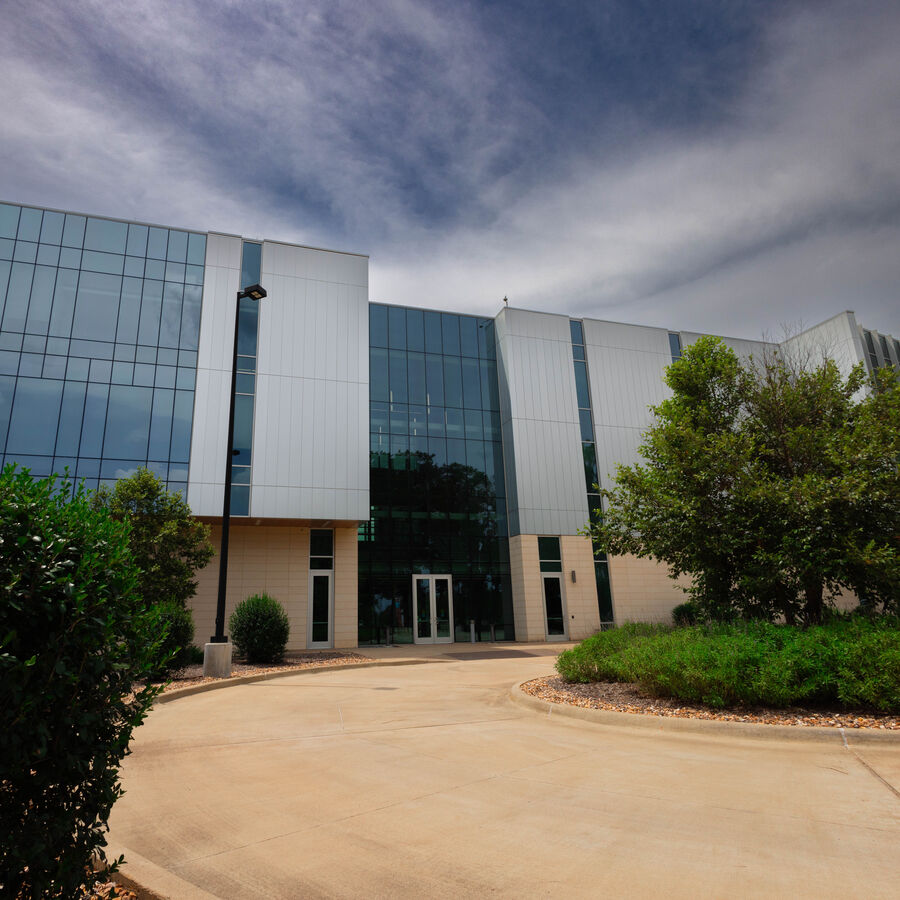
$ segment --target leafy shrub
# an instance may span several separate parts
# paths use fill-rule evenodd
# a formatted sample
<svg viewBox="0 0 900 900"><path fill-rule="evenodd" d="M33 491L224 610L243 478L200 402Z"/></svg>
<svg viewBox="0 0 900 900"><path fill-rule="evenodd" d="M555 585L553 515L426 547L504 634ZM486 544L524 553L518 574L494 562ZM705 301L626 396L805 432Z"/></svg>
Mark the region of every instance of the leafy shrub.
<svg viewBox="0 0 900 900"><path fill-rule="evenodd" d="M94 495L94 503L107 507L115 518L128 520L131 526L129 539L132 555L141 572L141 589L146 600L158 606L174 602L183 607L196 592L195 572L206 565L215 553L209 541L210 527L197 520L180 492L167 490L164 483L147 468L141 467L133 475L118 480L112 489L102 486Z"/></svg>
<svg viewBox="0 0 900 900"><path fill-rule="evenodd" d="M166 634L162 647L165 660L151 675L152 681L163 681L194 661L192 643L195 630L191 611L174 602L159 605L157 609L160 623Z"/></svg>
<svg viewBox="0 0 900 900"><path fill-rule="evenodd" d="M204 650L193 643L188 649L188 664L202 664L204 661Z"/></svg>
<svg viewBox="0 0 900 900"><path fill-rule="evenodd" d="M230 617L229 624L232 639L239 655L245 657L249 663L269 663L282 661L290 630L287 614L279 602L266 593L249 597L238 605Z"/></svg>
<svg viewBox="0 0 900 900"><path fill-rule="evenodd" d="M686 627L698 624L700 617L699 609L696 603L688 601L677 605L673 608L672 613L673 624L677 627Z"/></svg>
<svg viewBox="0 0 900 900"><path fill-rule="evenodd" d="M121 790L117 766L127 752L133 729L141 723L159 689L142 683L161 659L159 615L140 598L137 569L128 550L128 524L113 520L107 510L95 507L85 490L60 491L54 480L34 481L27 471L8 466L0 475L0 772L0 894L23 899L74 896L94 851L104 856L106 821Z"/></svg>
<svg viewBox="0 0 900 900"><path fill-rule="evenodd" d="M601 632L560 655L556 669L566 681L636 681L647 693L720 707L732 705L784 707L800 704L867 707L886 712L900 712L900 631L895 620L873 620L856 616L805 629L764 623L714 624L675 629L662 626L628 625L611 632Z"/></svg>

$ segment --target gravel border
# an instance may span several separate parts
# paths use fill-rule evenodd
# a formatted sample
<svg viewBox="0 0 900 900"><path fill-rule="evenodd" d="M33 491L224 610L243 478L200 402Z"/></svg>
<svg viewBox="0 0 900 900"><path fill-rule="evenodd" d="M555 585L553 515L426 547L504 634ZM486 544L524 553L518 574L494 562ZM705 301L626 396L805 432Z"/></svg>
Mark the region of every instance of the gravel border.
<svg viewBox="0 0 900 900"><path fill-rule="evenodd" d="M685 719L697 719L765 725L859 729L900 732L900 716L859 712L813 710L802 708L777 709L761 708L728 708L720 710L667 698L654 698L642 693L637 685L605 682L582 684L565 683L559 675L552 675L520 684L522 692L549 703L649 716Z"/></svg>

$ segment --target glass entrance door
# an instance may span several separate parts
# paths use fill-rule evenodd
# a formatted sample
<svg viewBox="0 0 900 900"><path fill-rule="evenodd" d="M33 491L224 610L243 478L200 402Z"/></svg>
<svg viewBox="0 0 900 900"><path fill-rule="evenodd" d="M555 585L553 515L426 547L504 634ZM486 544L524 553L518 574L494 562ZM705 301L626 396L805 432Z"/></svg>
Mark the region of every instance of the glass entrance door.
<svg viewBox="0 0 900 900"><path fill-rule="evenodd" d="M308 648L331 648L333 644L333 613L332 590L332 571L310 571L309 590L308 639Z"/></svg>
<svg viewBox="0 0 900 900"><path fill-rule="evenodd" d="M546 621L546 632L548 640L565 640L567 636L562 590L562 580L560 575L550 575L544 574L542 578Z"/></svg>
<svg viewBox="0 0 900 900"><path fill-rule="evenodd" d="M415 615L414 642L419 643L448 643L452 641L453 629L452 598L452 583L450 575L413 575L413 592Z"/></svg>

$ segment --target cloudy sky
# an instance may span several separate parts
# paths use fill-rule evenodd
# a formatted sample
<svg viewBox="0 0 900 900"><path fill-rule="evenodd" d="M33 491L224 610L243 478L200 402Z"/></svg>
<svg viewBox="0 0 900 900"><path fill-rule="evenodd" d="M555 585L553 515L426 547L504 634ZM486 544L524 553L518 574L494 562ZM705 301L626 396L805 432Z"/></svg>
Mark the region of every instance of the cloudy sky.
<svg viewBox="0 0 900 900"><path fill-rule="evenodd" d="M290 0L8 0L1 6L0 197L8 200L369 253L371 299L494 314L505 294L513 305L579 315L752 337L790 323L813 324L849 307L868 326L900 336L900 10L897 0L847 2L611 0L492 2Z"/></svg>

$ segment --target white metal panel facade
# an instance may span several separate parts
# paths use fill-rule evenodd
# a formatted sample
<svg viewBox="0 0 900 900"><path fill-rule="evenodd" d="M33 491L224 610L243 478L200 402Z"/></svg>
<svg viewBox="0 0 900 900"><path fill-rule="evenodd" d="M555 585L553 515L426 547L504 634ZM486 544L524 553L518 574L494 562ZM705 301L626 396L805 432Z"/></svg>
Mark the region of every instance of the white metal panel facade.
<svg viewBox="0 0 900 900"><path fill-rule="evenodd" d="M638 450L644 432L652 421L650 407L659 403L670 393L663 380L665 367L672 362L667 330L663 329L584 319L583 324L595 435L598 471L602 487L612 487L617 464L633 464L642 460Z"/></svg>
<svg viewBox="0 0 900 900"><path fill-rule="evenodd" d="M825 358L833 359L837 364L843 376L847 376L854 365L865 359L865 353L859 328L853 312L845 311L783 342L784 351L789 358L793 357L801 362L807 359L814 364L818 364Z"/></svg>
<svg viewBox="0 0 900 900"><path fill-rule="evenodd" d="M269 294L260 306L250 514L254 517L361 520L369 517L369 488L368 421L369 417L368 336L368 259L357 255L265 242L262 257L262 282Z"/></svg>
<svg viewBox="0 0 900 900"><path fill-rule="evenodd" d="M501 411L507 484L507 498L510 534L574 534L586 524L588 513L568 317L506 308L496 318Z"/></svg>
<svg viewBox="0 0 900 900"><path fill-rule="evenodd" d="M234 327L236 295L239 288L242 242L239 237L212 233L207 236L207 242L195 392L188 488L188 502L195 515L220 516L222 512Z"/></svg>

